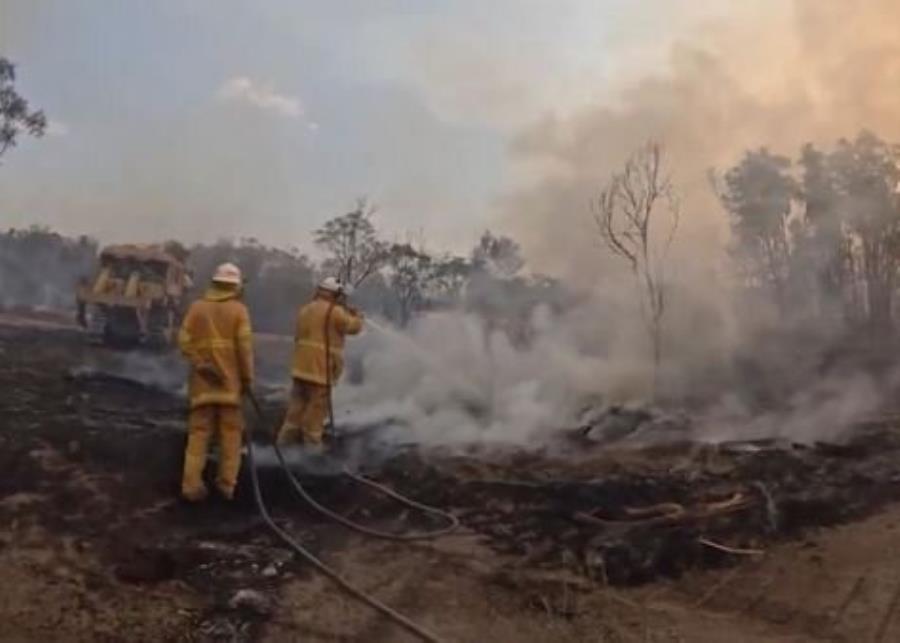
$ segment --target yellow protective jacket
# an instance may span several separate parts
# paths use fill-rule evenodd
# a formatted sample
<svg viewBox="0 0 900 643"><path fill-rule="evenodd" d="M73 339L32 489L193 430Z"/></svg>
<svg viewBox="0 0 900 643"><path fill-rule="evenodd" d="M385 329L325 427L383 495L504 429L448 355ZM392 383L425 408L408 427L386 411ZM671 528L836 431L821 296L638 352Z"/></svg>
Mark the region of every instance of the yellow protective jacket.
<svg viewBox="0 0 900 643"><path fill-rule="evenodd" d="M292 368L292 376L296 379L319 385L333 385L338 381L343 371L343 352L345 336L359 333L363 325L362 318L349 312L345 307L328 298L319 296L301 308L298 314L295 333L295 345ZM328 351L330 356L326 361L326 319L328 326ZM329 379L326 365L328 360L331 367L331 376Z"/></svg>
<svg viewBox="0 0 900 643"><path fill-rule="evenodd" d="M247 307L237 299L238 293L234 290L213 286L202 299L192 303L183 321L179 334L179 347L191 366L189 385L190 408L195 408L211 404L230 405L240 405L242 388L251 386L254 376L251 327ZM203 375L200 371L205 368L211 368L221 376L221 382L217 382Z"/></svg>

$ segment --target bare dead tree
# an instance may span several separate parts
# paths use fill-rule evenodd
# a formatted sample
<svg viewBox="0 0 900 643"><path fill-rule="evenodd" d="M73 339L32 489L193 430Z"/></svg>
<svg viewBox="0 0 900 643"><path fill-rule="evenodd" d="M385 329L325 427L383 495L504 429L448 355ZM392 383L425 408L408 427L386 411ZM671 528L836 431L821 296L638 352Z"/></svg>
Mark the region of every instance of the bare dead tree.
<svg viewBox="0 0 900 643"><path fill-rule="evenodd" d="M324 263L325 269L346 283L357 287L385 264L388 254L388 245L379 239L372 218L376 211L376 207L361 197L352 211L327 221L322 227L315 232L314 242L330 254Z"/></svg>
<svg viewBox="0 0 900 643"><path fill-rule="evenodd" d="M653 389L656 394L663 347L663 319L667 308L669 287L666 277L667 257L679 225L680 209L669 174L664 169L662 145L651 141L635 152L626 162L622 170L612 176L593 205L593 214L604 244L615 255L626 261L635 278L642 317L646 327L652 350L654 367ZM669 225L658 230L667 221Z"/></svg>

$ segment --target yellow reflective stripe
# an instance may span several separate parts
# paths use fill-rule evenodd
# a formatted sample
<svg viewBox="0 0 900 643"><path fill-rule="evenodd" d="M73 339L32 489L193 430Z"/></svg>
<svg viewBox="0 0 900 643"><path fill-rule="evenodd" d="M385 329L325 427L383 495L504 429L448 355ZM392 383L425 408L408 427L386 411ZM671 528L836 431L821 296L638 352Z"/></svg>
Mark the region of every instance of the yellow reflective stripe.
<svg viewBox="0 0 900 643"><path fill-rule="evenodd" d="M194 407L211 404L239 405L241 396L237 393L223 392L206 393L196 394L190 397L190 407Z"/></svg>
<svg viewBox="0 0 900 643"><path fill-rule="evenodd" d="M322 343L311 340L296 340L295 343L298 346L302 346L306 347L313 348L324 351L326 350L326 346ZM335 354L342 354L342 349L331 346L328 349L330 353Z"/></svg>
<svg viewBox="0 0 900 643"><path fill-rule="evenodd" d="M328 384L327 378L324 375L294 368L291 374L293 378L324 386Z"/></svg>

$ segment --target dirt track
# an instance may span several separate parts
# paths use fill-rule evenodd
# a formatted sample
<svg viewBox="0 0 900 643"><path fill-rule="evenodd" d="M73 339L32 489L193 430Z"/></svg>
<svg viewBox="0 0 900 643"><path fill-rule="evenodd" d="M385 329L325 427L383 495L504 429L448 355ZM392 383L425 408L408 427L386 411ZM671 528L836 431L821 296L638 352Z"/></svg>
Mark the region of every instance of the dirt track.
<svg viewBox="0 0 900 643"><path fill-rule="evenodd" d="M407 637L315 576L272 539L256 517L244 482L236 506L185 507L175 501L183 441L183 402L169 391L83 370L85 365L119 364L120 357L84 347L80 335L63 327L0 325L0 554L6 587L0 610L1 639L34 641L205 640L402 641ZM806 463L807 476L822 475L874 501L856 503L849 512L822 506L822 523L857 518L859 522L829 529L813 528L817 516L807 516L788 536L728 544L763 549L766 554L716 557L717 570L679 570L677 576L626 589L607 587L601 579L576 573L579 565L524 563L522 552L502 547L503 525L487 525L484 519L508 520L506 542L517 542L519 524L511 519L533 505L537 516L545 509L536 496L471 495L459 509L470 528L434 542L411 545L365 540L324 522L292 503L280 474L267 470L262 478L280 521L355 582L452 641L740 641L875 640L900 640L900 618L889 609L900 592L900 507L888 503L899 491L889 472L874 482L852 466L855 456L840 455L849 463L817 456ZM401 510L361 495L350 486L328 479L314 485L314 492L347 514L385 526L404 526ZM428 500L474 488L462 483L452 489L445 457L429 477L417 478L385 468L387 480ZM496 479L497 472L474 461L455 463L454 475ZM613 468L652 477L652 464L630 455ZM155 387L164 383L147 362L141 364ZM250 589L256 602L234 603L239 591ZM895 437L878 448L890 456ZM781 487L797 494L789 479ZM878 429L894 436L891 426Z"/></svg>

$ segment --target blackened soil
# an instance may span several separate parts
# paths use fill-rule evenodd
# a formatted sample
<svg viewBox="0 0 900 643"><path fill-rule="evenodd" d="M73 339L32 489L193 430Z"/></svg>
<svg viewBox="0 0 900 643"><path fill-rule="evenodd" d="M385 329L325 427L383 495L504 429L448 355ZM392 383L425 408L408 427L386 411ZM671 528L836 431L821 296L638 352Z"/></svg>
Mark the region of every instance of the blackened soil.
<svg viewBox="0 0 900 643"><path fill-rule="evenodd" d="M286 586L312 578L309 570L267 532L258 517L244 470L234 503L213 499L201 506L187 506L176 500L184 442L185 403L174 388L147 384L139 370L150 363L138 360L135 372L104 372L105 359L121 364L121 357L85 344L77 331L0 325L0 524L0 560L13 591L0 616L12 638L19 640L58 640L64 630L71 640L253 640L260 637L272 612L263 601L278 605ZM900 497L900 434L890 422L861 426L849 444L806 447L765 444L706 447L684 444L629 452L587 445L579 456L556 457L550 452L399 452L367 469L376 479L421 501L455 511L468 531L482 536L499 555L518 558L525 567L572 570L602 583L630 585L683 574L687 569L728 565L737 559L707 543L750 551L801 536L811 528L861 519ZM439 526L341 477L318 476L302 480L319 500L355 520L384 529L401 531ZM260 471L264 492L278 520L310 549L329 559L353 544L347 533L297 502L282 471L268 465ZM262 445L282 410L275 404L265 409L266 420L252 424ZM240 590L251 590L263 603L234 601Z"/></svg>

